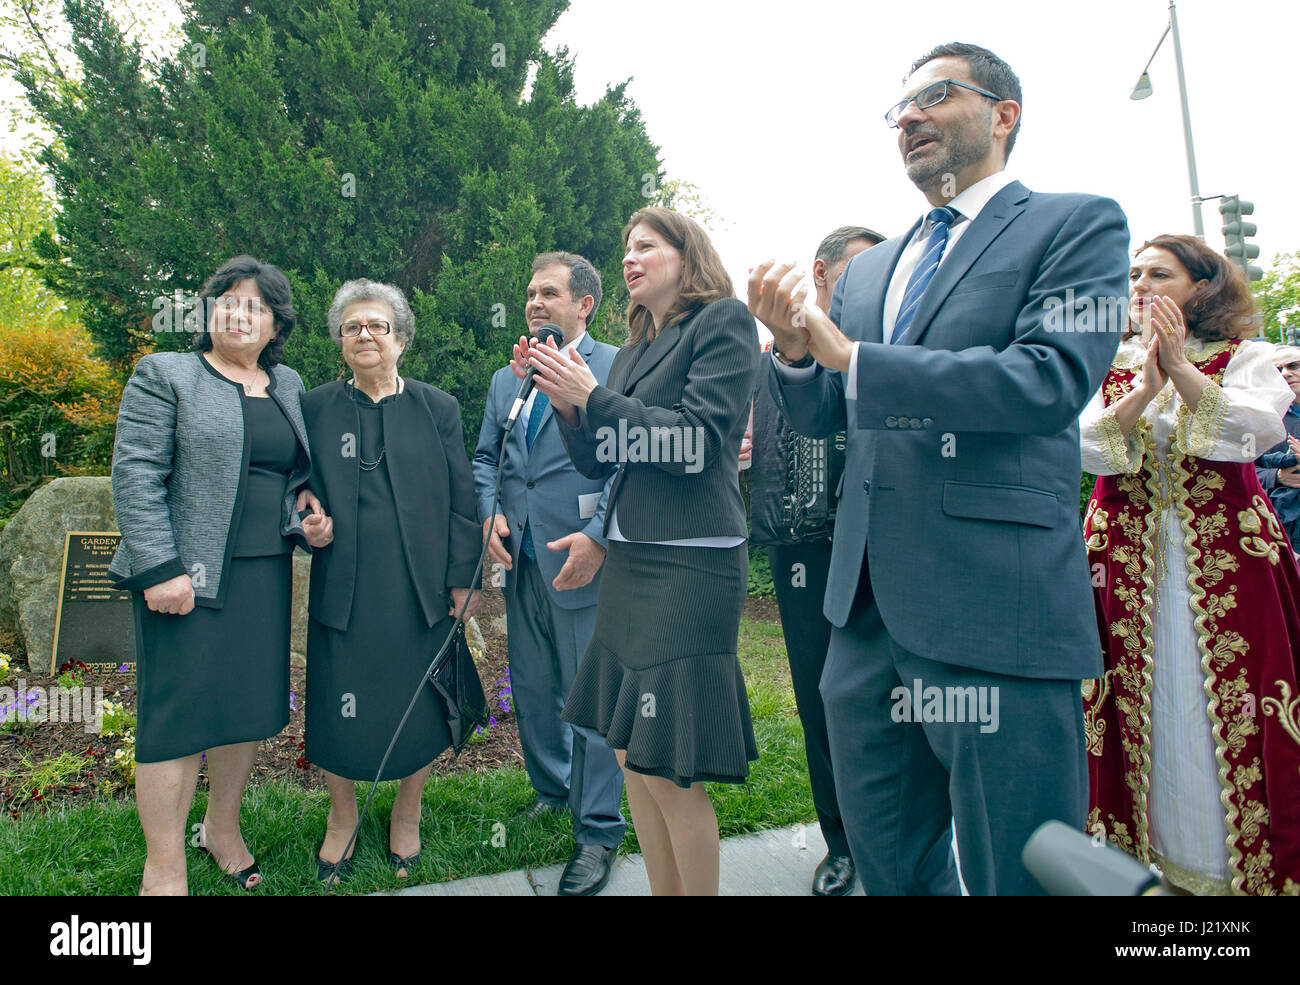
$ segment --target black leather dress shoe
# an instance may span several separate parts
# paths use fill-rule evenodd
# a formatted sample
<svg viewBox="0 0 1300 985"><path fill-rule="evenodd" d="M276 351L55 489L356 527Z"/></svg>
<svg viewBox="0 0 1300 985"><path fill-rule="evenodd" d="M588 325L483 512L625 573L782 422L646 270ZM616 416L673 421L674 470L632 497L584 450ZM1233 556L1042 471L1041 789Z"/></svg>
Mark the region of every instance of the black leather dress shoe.
<svg viewBox="0 0 1300 985"><path fill-rule="evenodd" d="M829 853L816 868L812 889L813 894L819 896L842 896L850 894L854 888L856 876L855 866L851 858L847 856L832 857Z"/></svg>
<svg viewBox="0 0 1300 985"><path fill-rule="evenodd" d="M607 886L611 875L616 849L595 845L578 844L575 849L561 876L557 892L557 896L588 896L597 894Z"/></svg>

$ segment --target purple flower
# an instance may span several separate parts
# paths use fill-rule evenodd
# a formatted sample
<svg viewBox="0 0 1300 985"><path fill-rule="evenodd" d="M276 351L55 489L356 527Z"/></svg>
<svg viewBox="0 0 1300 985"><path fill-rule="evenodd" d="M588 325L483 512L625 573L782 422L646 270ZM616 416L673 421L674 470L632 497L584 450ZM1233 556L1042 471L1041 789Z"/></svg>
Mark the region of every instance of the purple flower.
<svg viewBox="0 0 1300 985"><path fill-rule="evenodd" d="M295 712L299 710L296 700L294 692L290 690L289 695L289 702L291 710Z"/></svg>
<svg viewBox="0 0 1300 985"><path fill-rule="evenodd" d="M129 665L125 663L118 668L118 673L127 673Z"/></svg>
<svg viewBox="0 0 1300 985"><path fill-rule="evenodd" d="M497 721L494 716L489 716L489 727L496 727Z"/></svg>

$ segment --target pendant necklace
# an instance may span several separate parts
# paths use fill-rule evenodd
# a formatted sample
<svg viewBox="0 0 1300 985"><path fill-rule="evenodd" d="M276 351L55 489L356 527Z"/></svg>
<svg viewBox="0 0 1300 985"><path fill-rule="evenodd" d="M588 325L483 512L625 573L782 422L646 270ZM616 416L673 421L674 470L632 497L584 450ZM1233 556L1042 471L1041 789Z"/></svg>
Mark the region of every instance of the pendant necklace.
<svg viewBox="0 0 1300 985"><path fill-rule="evenodd" d="M259 369L255 366L252 379L248 382L243 382L234 377L234 382L239 383L247 396L252 396L252 388L257 379ZM226 374L233 377L233 374ZM222 363L226 362L223 358Z"/></svg>
<svg viewBox="0 0 1300 985"><path fill-rule="evenodd" d="M381 445L379 453L376 459L372 462L367 462L363 456L358 453L359 468L363 471L372 471L383 461L386 451L386 445ZM355 381L349 380L347 384L350 394L355 403ZM400 394L403 389L402 379L398 377L395 389L396 394Z"/></svg>

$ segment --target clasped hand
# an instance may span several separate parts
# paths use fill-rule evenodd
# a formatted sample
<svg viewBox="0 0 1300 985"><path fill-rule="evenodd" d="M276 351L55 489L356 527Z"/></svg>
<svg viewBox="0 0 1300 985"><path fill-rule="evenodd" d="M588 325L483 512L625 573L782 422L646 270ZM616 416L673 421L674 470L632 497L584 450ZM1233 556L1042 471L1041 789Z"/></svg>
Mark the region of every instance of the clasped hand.
<svg viewBox="0 0 1300 985"><path fill-rule="evenodd" d="M1154 393L1159 392L1171 376L1179 374L1191 365L1186 355L1185 344L1186 327L1181 309L1173 300L1165 296L1153 295L1145 309L1146 317L1140 320L1144 335L1149 334L1147 357L1144 363L1143 372L1145 386Z"/></svg>
<svg viewBox="0 0 1300 985"><path fill-rule="evenodd" d="M313 549L320 549L329 545L334 538L332 518L325 515L322 505L311 489L304 489L297 494L296 509L300 512L309 507L312 514L302 519L304 536Z"/></svg>
<svg viewBox="0 0 1300 985"><path fill-rule="evenodd" d="M788 359L797 360L809 352L823 367L847 373L854 345L815 303L807 299L807 284L800 284L805 276L791 263L777 265L774 261L767 261L751 269L748 285L748 310L772 332L777 349Z"/></svg>
<svg viewBox="0 0 1300 985"><path fill-rule="evenodd" d="M530 365L537 369L534 377L536 389L548 396L555 413L559 415L572 427L578 424L577 408L585 408L590 394L599 384L575 347L568 350L567 357L559 351L552 339L545 345L522 335L513 348L513 357L510 364L515 375L522 379Z"/></svg>

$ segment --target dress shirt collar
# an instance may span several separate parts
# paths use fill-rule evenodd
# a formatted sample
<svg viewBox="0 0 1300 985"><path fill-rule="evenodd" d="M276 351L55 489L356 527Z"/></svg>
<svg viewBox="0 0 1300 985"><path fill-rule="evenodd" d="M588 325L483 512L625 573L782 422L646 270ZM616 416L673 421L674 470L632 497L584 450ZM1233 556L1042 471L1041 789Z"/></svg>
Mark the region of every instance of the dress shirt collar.
<svg viewBox="0 0 1300 985"><path fill-rule="evenodd" d="M946 207L973 223L990 200L1000 191L1016 179L1003 170L986 177L968 187L951 200Z"/></svg>
<svg viewBox="0 0 1300 985"><path fill-rule="evenodd" d="M585 330L580 333L572 340L564 344L560 348L560 352L565 352L579 344L586 334Z"/></svg>

